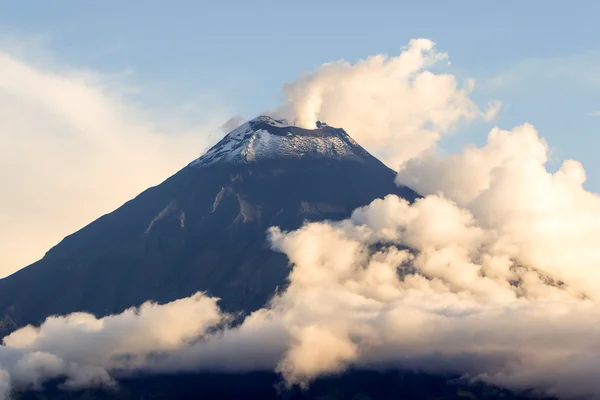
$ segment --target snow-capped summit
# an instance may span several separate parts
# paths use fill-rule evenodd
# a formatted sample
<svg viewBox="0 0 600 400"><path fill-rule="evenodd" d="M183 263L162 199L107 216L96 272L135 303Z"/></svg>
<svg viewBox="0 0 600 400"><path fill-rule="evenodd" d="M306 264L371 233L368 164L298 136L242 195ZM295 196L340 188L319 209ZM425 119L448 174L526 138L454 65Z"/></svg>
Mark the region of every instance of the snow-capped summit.
<svg viewBox="0 0 600 400"><path fill-rule="evenodd" d="M189 166L209 166L218 162L237 163L245 163L273 159L291 158L296 159L308 157L318 158L349 159L361 162L370 155L342 129L330 127L326 124L319 121L315 129L306 129L290 124L285 120L279 120L266 116L261 116L243 124L229 133L225 137L198 159L192 162Z"/></svg>

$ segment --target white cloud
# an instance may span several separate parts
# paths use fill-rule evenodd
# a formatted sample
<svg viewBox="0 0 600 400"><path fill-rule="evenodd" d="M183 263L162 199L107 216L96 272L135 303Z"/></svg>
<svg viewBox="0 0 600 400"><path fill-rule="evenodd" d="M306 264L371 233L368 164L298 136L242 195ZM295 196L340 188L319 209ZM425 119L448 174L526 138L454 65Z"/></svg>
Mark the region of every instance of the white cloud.
<svg viewBox="0 0 600 400"><path fill-rule="evenodd" d="M207 330L227 321L228 317L222 313L216 305L216 300L199 293L190 297L159 306L150 302L144 304L138 309L129 309L120 314L99 319L85 313L76 313L62 317L50 317L38 328L30 326L21 329L4 338L0 351L0 399L4 399L1 389L12 385L19 388L40 388L42 383L49 379L66 376L65 388L72 389L94 386L114 386L115 382L109 374L110 370L133 370L144 365L144 357L154 353L178 349L203 336Z"/></svg>
<svg viewBox="0 0 600 400"><path fill-rule="evenodd" d="M446 198L432 195L411 205L395 196L389 196L354 212L351 219L343 222L310 224L295 232L283 233L276 229L272 231L274 247L287 254L294 266L287 291L275 301L274 315L284 321L292 336L290 346L279 367L289 381L305 383L323 374L342 370L352 365L366 367L390 366L423 369L433 372L455 372L516 389L533 388L568 398L578 395L597 396L600 390L593 372L598 366L598 325L600 317L595 299L582 300L582 294L594 296L600 282L594 275L582 283L574 270L581 268L578 259L562 260L555 271L564 281L564 285L558 286L547 280L548 271L543 260L532 259L523 267L502 244L507 238L479 224L478 219ZM375 252L369 246L380 241L389 244ZM571 379L578 375L578 385L573 385ZM311 357L312 351L318 352L321 358ZM323 337L331 338L324 342L318 340ZM398 276L399 268L405 275ZM408 246L414 251L402 250Z"/></svg>
<svg viewBox="0 0 600 400"><path fill-rule="evenodd" d="M530 90L532 81L551 83L555 86L565 83L571 86L575 85L587 89L600 85L600 78L597 72L600 65L600 51L591 51L584 53L562 57L527 58L513 64L486 82L482 82L482 85L500 89L505 88L523 90ZM553 89L553 85L547 89Z"/></svg>
<svg viewBox="0 0 600 400"><path fill-rule="evenodd" d="M224 317L216 305L216 300L199 294L160 306L147 302L138 309L129 309L118 315L98 319L86 313L76 313L63 317L49 317L38 329L31 326L22 329L4 338L4 344L10 348L26 350L30 352L50 352L80 364L92 362L108 368L116 355L127 354L134 355L176 348L196 338L208 328L222 322ZM66 343L64 337L72 338Z"/></svg>
<svg viewBox="0 0 600 400"><path fill-rule="evenodd" d="M585 190L582 186L586 179L586 174L581 164L573 160L567 160L557 172L549 173L545 167L548 156L548 146L531 125L524 125L505 132L497 128L490 132L487 144L480 148L466 148L463 153L444 156L431 153L410 161L399 173L398 180L425 194L442 193L470 211L482 227L494 231L501 239L495 245L499 250L523 265L537 268L556 279L571 281L590 288L589 296L596 297L600 291L600 254L596 244L600 239L600 196Z"/></svg>
<svg viewBox="0 0 600 400"><path fill-rule="evenodd" d="M62 67L51 69L37 67L4 51L0 52L0 170L2 223L0 227L0 276L5 275L38 259L62 238L107 212L111 211L143 190L158 183L200 154L209 142L206 133L221 121L219 110L212 109L214 117L209 118L203 113L205 126L194 124L194 120L178 120L175 110L170 115L141 107L127 98L124 93L129 89L109 78L90 71L72 70Z"/></svg>
<svg viewBox="0 0 600 400"><path fill-rule="evenodd" d="M589 116L596 117L600 117L600 111L596 111L588 113Z"/></svg>

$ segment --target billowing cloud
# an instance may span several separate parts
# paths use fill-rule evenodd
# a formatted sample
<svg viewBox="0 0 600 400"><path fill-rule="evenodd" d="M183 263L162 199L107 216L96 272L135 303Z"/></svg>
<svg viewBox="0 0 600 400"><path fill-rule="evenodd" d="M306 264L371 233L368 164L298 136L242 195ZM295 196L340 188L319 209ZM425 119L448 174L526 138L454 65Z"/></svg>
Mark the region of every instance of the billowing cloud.
<svg viewBox="0 0 600 400"><path fill-rule="evenodd" d="M492 101L487 110L482 111L469 97L474 81L469 81L461 88L454 75L435 73L428 68L447 59L447 54L438 52L429 39L413 39L399 56L391 57L381 54L375 55L354 64L343 61L328 63L311 73L305 74L295 81L284 86L286 102L274 113L302 126L313 128L318 119L332 126L343 127L358 142L393 168L435 145L443 133L447 133L461 121L468 121L477 118L493 118L500 104Z"/></svg>
<svg viewBox="0 0 600 400"><path fill-rule="evenodd" d="M116 355L127 354L132 355L172 349L194 339L208 328L222 322L224 318L216 304L216 300L205 296L200 293L190 297L159 306L151 303L145 303L138 309L132 308L120 314L99 319L85 313L76 313L63 317L49 317L38 329L30 326L21 329L4 338L4 344L10 348L36 352L48 352L81 364L92 362L108 367ZM63 337L77 339L66 342Z"/></svg>
<svg viewBox="0 0 600 400"><path fill-rule="evenodd" d="M324 373L342 370L350 365L420 368L434 372L455 372L514 388L534 387L554 394L569 396L573 394L570 380L574 370L584 371L590 365L591 353L597 357L599 312L595 301L581 295L589 293L589 286L574 280L566 280L561 286L547 278L547 271L521 265L495 244L505 239L482 227L471 214L446 198L432 195L411 205L395 196L389 196L355 212L350 220L337 223L315 223L290 233L272 230L273 245L289 256L294 265L288 290L276 301L292 334L291 346L281 366L284 373L292 382L305 382ZM303 350L322 335L334 341L335 345L318 348L320 356L332 361L324 364L319 358L307 359ZM596 395L599 389L590 373L580 376L584 384L577 389ZM387 243L383 248L373 250L374 243ZM577 268L572 264L564 264L563 269ZM578 356L583 364L577 365Z"/></svg>
<svg viewBox="0 0 600 400"><path fill-rule="evenodd" d="M406 184L423 194L441 193L470 211L482 227L495 233L499 238L494 245L499 251L524 265L542 270L550 277L559 281L578 282L578 285L589 286L588 295L595 298L600 292L600 254L596 245L600 240L600 196L585 190L582 186L586 179L586 174L581 164L574 160L566 160L555 174L548 172L545 167L548 156L547 145L531 125L522 125L508 132L497 128L490 132L487 144L481 148L467 147L463 153L444 156L431 153L409 161L399 173L398 181Z"/></svg>
<svg viewBox="0 0 600 400"><path fill-rule="evenodd" d="M212 105L215 118L202 117L206 125L199 125L186 117L178 118L174 109L169 115L144 108L127 97L128 88L105 76L88 71L40 68L0 50L0 184L2 191L0 198L0 276L4 276L38 259L65 236L80 228L104 213L111 211L143 190L159 183L202 152L208 143L206 133L224 119Z"/></svg>
<svg viewBox="0 0 600 400"><path fill-rule="evenodd" d="M114 386L115 382L109 371L134 370L145 365L144 358L151 354L179 349L202 337L209 328L214 328L227 322L228 316L222 313L216 304L217 300L198 293L192 296L159 306L149 302L138 308L129 309L118 315L109 316L99 319L87 313L76 313L65 316L50 317L39 327L27 326L5 337L0 348L0 388L14 386L21 389L40 388L41 383L49 379L66 377L63 388L72 389L94 386Z"/></svg>

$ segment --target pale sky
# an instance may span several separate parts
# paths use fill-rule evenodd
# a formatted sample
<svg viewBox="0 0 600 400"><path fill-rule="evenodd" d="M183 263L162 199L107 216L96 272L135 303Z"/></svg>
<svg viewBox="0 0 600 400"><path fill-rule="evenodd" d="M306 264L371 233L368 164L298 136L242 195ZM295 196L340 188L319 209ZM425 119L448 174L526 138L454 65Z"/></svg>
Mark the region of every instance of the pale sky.
<svg viewBox="0 0 600 400"><path fill-rule="evenodd" d="M547 140L552 151L551 169L565 159L578 159L587 170L586 188L600 193L600 160L596 154L600 139L600 5L597 1L508 1L501 4L477 1L446 2L347 1L170 1L42 2L38 1L0 1L0 225L0 277L33 262L64 237L170 175L204 151L219 136L218 127L232 116L254 117L263 110L275 108L282 98L281 86L327 62L345 59L352 63L376 53L398 54L411 38L425 37L434 41L439 51L448 53L451 64L444 69L461 79L473 78L476 84L471 97L476 101L500 100L503 105L494 121L477 121L461 127L441 144L451 151L471 142L481 144L494 124L506 129L530 121Z"/></svg>

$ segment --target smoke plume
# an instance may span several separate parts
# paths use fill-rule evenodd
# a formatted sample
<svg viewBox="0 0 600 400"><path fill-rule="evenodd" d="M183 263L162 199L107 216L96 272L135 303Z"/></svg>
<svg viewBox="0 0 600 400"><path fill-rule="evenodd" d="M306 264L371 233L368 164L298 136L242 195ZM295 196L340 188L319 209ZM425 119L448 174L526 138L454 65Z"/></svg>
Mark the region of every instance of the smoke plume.
<svg viewBox="0 0 600 400"><path fill-rule="evenodd" d="M469 79L461 88L454 75L430 72L429 68L447 60L449 55L437 51L433 42L427 39L413 39L400 55L392 57L382 54L372 56L353 65L343 60L326 64L314 72L305 74L295 81L284 86L285 102L275 111L275 115L284 117L304 127L313 128L318 120L343 128L364 147L394 168L411 158L435 145L442 135L450 132L459 122L481 118L492 119L501 104L494 100L483 112L469 97L475 82Z"/></svg>

